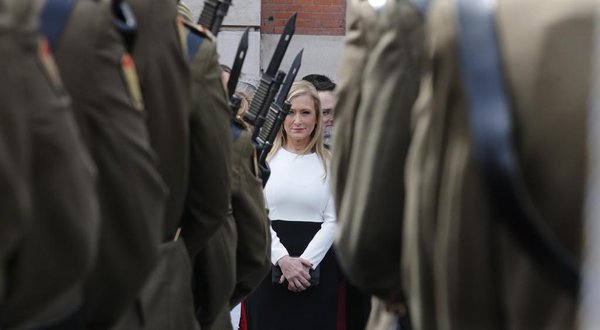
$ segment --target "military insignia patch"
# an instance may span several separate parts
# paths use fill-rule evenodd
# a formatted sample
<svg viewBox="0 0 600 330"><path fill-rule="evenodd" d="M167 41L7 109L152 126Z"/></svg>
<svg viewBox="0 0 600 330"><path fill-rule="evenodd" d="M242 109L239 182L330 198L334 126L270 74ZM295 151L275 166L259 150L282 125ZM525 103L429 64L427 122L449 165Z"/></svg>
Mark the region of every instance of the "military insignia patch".
<svg viewBox="0 0 600 330"><path fill-rule="evenodd" d="M54 60L50 46L46 38L41 37L38 42L38 58L41 65L47 77L55 90L59 91L63 89L63 85L58 68Z"/></svg>
<svg viewBox="0 0 600 330"><path fill-rule="evenodd" d="M129 54L125 53L121 59L121 64L122 68L123 76L131 97L134 108L139 111L143 111L144 107L143 99L137 73L134 62L132 58Z"/></svg>

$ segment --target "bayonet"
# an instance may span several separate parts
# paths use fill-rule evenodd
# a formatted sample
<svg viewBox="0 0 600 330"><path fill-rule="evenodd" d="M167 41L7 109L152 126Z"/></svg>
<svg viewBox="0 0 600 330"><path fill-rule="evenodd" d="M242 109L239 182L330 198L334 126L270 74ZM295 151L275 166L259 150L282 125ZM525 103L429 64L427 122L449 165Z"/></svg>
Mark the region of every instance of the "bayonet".
<svg viewBox="0 0 600 330"><path fill-rule="evenodd" d="M291 104L287 99L288 94L301 66L303 51L302 49L295 58L282 86L276 101L272 104L266 117L265 122L262 126L258 135L254 141L259 153L258 165L264 187L270 176L270 169L266 161L268 155L273 147L273 143L283 123L291 108Z"/></svg>
<svg viewBox="0 0 600 330"><path fill-rule="evenodd" d="M295 13L288 21L281 36L266 72L261 76L261 80L257 91L251 103L248 111L245 116L246 121L252 124L256 124L257 117L262 113L264 108L268 107L272 101L267 99L269 95L273 94L271 90L275 78L288 46L295 31L295 25L297 14Z"/></svg>
<svg viewBox="0 0 600 330"><path fill-rule="evenodd" d="M216 16L217 8L219 4L217 0L205 0L203 9L199 18L198 23L199 24L209 29L212 27L214 20Z"/></svg>
<svg viewBox="0 0 600 330"><path fill-rule="evenodd" d="M245 59L247 52L248 46L249 30L247 27L240 41L233 64L228 83L227 87L230 100L233 97Z"/></svg>
<svg viewBox="0 0 600 330"><path fill-rule="evenodd" d="M258 161L258 165L262 181L263 187L265 186L270 176L271 171L266 159L273 146L273 142L291 108L291 104L289 101L285 101L281 109L276 118L273 128L270 132L266 142L263 147L260 151L260 155Z"/></svg>
<svg viewBox="0 0 600 330"><path fill-rule="evenodd" d="M216 36L218 34L223 21L228 12L230 6L232 2L232 0L219 0L215 16L211 26L210 27L211 32Z"/></svg>
<svg viewBox="0 0 600 330"><path fill-rule="evenodd" d="M275 97L278 91L284 80L286 74L283 71L279 70L276 77L273 81L268 95L266 98L270 104ZM269 108L268 106L263 108L263 109L255 121L255 128L253 133L252 140L257 146L260 149L260 145L256 144L256 140L258 135L261 130L266 118Z"/></svg>
<svg viewBox="0 0 600 330"><path fill-rule="evenodd" d="M300 68L302 63L303 49L296 56L280 90L276 101L272 103L264 120L264 124L262 124L254 142L260 149L264 149L264 145L269 141L272 143L274 141L269 139L273 136L273 131L278 131L280 127L275 127L278 116L282 110L288 94Z"/></svg>

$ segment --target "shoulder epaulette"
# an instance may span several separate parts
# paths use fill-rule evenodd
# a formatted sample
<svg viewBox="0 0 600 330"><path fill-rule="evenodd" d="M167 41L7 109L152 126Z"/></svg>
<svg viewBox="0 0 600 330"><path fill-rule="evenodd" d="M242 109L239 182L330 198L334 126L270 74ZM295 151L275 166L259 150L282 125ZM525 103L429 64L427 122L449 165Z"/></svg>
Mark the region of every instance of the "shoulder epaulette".
<svg viewBox="0 0 600 330"><path fill-rule="evenodd" d="M73 9L75 4L75 0L47 0L44 4L41 12L40 21L40 31L48 41L51 50L55 51L59 39Z"/></svg>
<svg viewBox="0 0 600 330"><path fill-rule="evenodd" d="M190 21L184 20L183 19L184 24L190 31L191 32L196 34L200 36L201 37L207 38L213 42L217 39L216 38L212 33L212 32L205 27L199 24L188 22Z"/></svg>
<svg viewBox="0 0 600 330"><path fill-rule="evenodd" d="M201 25L191 23L185 20L184 21L184 25L189 31L186 38L188 60L190 61L194 58L198 51L203 41L207 39L212 42L215 42L215 38L213 34L207 29Z"/></svg>

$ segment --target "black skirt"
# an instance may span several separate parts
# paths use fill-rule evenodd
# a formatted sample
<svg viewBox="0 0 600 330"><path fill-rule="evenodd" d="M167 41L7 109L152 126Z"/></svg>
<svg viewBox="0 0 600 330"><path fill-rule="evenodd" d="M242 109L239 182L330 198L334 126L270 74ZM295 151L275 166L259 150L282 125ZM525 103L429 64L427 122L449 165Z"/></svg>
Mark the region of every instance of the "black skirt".
<svg viewBox="0 0 600 330"><path fill-rule="evenodd" d="M246 318L249 330L335 330L337 318L338 282L338 272L331 247L320 264L320 281L318 285L297 293L288 290L286 285L272 284L271 271L257 289L245 301ZM291 256L300 256L321 226L321 223L313 222L289 221L279 221L275 220L270 223Z"/></svg>

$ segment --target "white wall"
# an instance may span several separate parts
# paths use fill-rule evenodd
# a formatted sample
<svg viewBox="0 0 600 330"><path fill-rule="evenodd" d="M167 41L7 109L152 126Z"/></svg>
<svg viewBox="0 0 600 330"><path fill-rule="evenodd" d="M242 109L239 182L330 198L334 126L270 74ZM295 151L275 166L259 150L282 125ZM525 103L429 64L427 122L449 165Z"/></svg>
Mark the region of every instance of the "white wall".
<svg viewBox="0 0 600 330"><path fill-rule="evenodd" d="M344 40L344 36L294 35L281 65L280 69L287 72L297 53L302 49L304 49L302 65L297 76L299 80L305 75L315 73L327 75L335 81L337 78L340 67L340 63ZM267 34L262 36L261 45L261 67L266 69L273 54L280 36Z"/></svg>
<svg viewBox="0 0 600 330"><path fill-rule="evenodd" d="M231 66L243 31L243 27L251 26L248 54L242 71L250 80L259 78L261 70L266 70L280 36L268 34L260 35L259 31L260 23L260 0L233 0L233 4L224 23L223 29L218 35L218 49L221 63ZM302 66L298 74L298 78L311 73L325 74L335 80L337 79L343 47L344 36L337 36L295 35L292 40L280 68L286 72L297 53L304 47ZM192 11L196 20L199 16L203 5L203 0L181 0L186 2Z"/></svg>
<svg viewBox="0 0 600 330"><path fill-rule="evenodd" d="M220 63L232 67L233 63L243 31L221 31L218 36L217 49L220 57L219 59ZM243 73L250 76L254 76L258 77L260 74L260 33L252 31L249 34L249 46L242 70Z"/></svg>
<svg viewBox="0 0 600 330"><path fill-rule="evenodd" d="M260 0L233 0L232 5L229 9L228 13L222 25L251 26L260 26ZM194 15L194 19L197 20L204 4L204 0L183 0L189 7Z"/></svg>

